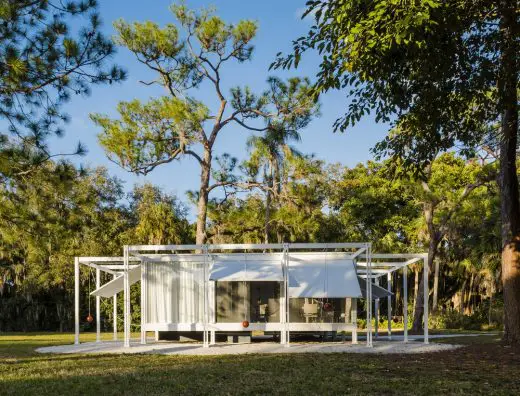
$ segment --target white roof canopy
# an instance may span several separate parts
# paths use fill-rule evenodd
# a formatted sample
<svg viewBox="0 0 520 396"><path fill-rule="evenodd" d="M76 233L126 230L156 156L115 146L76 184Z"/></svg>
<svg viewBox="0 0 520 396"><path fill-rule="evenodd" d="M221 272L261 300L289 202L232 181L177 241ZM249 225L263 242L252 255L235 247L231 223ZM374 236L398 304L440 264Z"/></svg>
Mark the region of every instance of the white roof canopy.
<svg viewBox="0 0 520 396"><path fill-rule="evenodd" d="M267 324L272 325L272 331L280 331L280 342L289 345L291 325L290 318L291 306L289 297L350 298L368 297L374 299L387 297L392 286L392 273L403 269L403 293L407 293L407 267L417 261L427 266L428 253L374 253L370 242L354 243L310 243L159 245L124 245L122 257L75 257L74 266L75 344L79 344L81 281L80 265L96 269L96 284L100 284L102 272L118 277L90 293L96 297L96 326L97 340L101 338L101 322L100 297L111 298L123 290L125 299L123 306L124 328L124 347L130 347L131 321L129 298L126 278L131 285L142 279L145 292L141 294L141 343L146 343L146 331L204 331L203 344L207 348L211 342L211 331L216 329L206 319L215 313L215 285L207 280L238 281L279 281L287 293L280 293L280 323L254 323L259 328L268 329ZM155 306L171 313L170 322L166 323L159 319L149 328L149 298L158 302ZM340 323L293 323L313 331L327 331L322 325L335 330ZM367 346L372 346L372 304L366 304L367 330ZM240 323L219 323L226 326L215 330L244 331ZM428 344L428 304L424 308L424 341ZM187 319L181 319L180 312L175 319L171 304L177 304ZM428 295L428 271L423 271L424 295ZM403 319L405 324L404 339L407 340L407 314ZM388 316L391 317L391 299L388 299ZM117 328L118 315L114 315L114 332ZM376 285L382 279L388 290ZM159 284L149 281L160 278ZM349 323L342 324L355 331ZM156 298L162 294L168 298ZM204 294L204 298L194 298Z"/></svg>
<svg viewBox="0 0 520 396"><path fill-rule="evenodd" d="M90 293L94 296L107 297L112 297L117 293L122 291L124 287L123 273L120 276L105 284L99 288ZM129 283L131 285L139 281L141 276L141 265L133 268L128 271Z"/></svg>
<svg viewBox="0 0 520 396"><path fill-rule="evenodd" d="M225 255L221 254L214 258L212 267L210 271L209 279L213 281L268 281L283 282L283 277L282 264L283 254L279 253L240 254L229 254Z"/></svg>
<svg viewBox="0 0 520 396"><path fill-rule="evenodd" d="M314 253L290 253L289 258L288 268L289 274L289 297L296 298L306 297L325 298L362 297L361 292L354 263L348 254L342 253L312 252Z"/></svg>

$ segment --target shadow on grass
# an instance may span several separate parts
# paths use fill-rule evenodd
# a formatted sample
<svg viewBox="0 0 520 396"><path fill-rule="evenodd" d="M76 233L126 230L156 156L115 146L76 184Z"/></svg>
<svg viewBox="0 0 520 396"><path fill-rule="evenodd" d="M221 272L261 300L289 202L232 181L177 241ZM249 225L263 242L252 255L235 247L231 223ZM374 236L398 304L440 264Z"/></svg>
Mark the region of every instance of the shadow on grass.
<svg viewBox="0 0 520 396"><path fill-rule="evenodd" d="M468 337L471 345L452 351L414 355L315 354L267 355L181 356L144 354L114 355L44 355L20 356L15 351L25 351L29 348L44 346L41 342L31 342L29 336L16 348L11 348L11 360L8 365L0 364L0 394L32 395L57 394L115 395L124 394L308 394L470 394L503 395L520 394L520 357L518 350L505 347L495 341L498 336L482 336L482 338ZM466 338L452 338L451 342L456 343ZM56 345L65 343L52 339L51 344ZM0 354L5 352L5 345L0 344Z"/></svg>
<svg viewBox="0 0 520 396"><path fill-rule="evenodd" d="M520 390L517 367L498 364L489 354L480 355L481 359L476 359L477 351L468 350L463 353L440 353L408 357L401 355L386 356L337 354L274 355L206 356L202 357L182 356L138 355L98 356L86 359L66 357L57 361L38 361L33 365L10 370L2 379L2 393L31 394L63 393L68 394L224 394L393 394L512 394Z"/></svg>

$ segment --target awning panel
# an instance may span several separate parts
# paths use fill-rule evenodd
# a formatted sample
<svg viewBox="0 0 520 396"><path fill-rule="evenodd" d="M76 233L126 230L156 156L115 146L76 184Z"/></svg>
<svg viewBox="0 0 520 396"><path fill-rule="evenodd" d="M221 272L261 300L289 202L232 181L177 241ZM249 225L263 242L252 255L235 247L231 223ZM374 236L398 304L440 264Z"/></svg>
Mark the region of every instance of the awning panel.
<svg viewBox="0 0 520 396"><path fill-rule="evenodd" d="M310 297L319 298L336 298L351 297L356 298L361 297L361 292L353 260L344 254L324 253L311 253L289 254L289 297L296 298Z"/></svg>
<svg viewBox="0 0 520 396"><path fill-rule="evenodd" d="M389 292L388 290L377 285L373 283L372 284L372 299L378 299L387 298L385 297L393 296L393 293ZM359 283L361 290L363 298L367 298L367 283L366 279L359 277L358 276Z"/></svg>
<svg viewBox="0 0 520 396"><path fill-rule="evenodd" d="M309 297L322 298L327 297L326 288L326 277L327 279L326 269L324 265L313 263L308 263L307 265L289 266L289 297L295 298L304 297Z"/></svg>
<svg viewBox="0 0 520 396"><path fill-rule="evenodd" d="M327 297L331 298L344 297L358 298L362 296L357 277L357 272L353 260L346 260L344 261L340 261L328 262L326 267L327 269Z"/></svg>
<svg viewBox="0 0 520 396"><path fill-rule="evenodd" d="M215 257L210 273L209 279L213 281L274 281L279 282L283 281L282 260L282 254L230 254L228 255L219 255Z"/></svg>
<svg viewBox="0 0 520 396"><path fill-rule="evenodd" d="M109 282L103 285L99 288L90 293L94 296L107 297L111 297L115 294L124 290L124 277L122 272L121 275ZM133 268L128 271L129 283L131 285L139 281L141 277L141 265Z"/></svg>

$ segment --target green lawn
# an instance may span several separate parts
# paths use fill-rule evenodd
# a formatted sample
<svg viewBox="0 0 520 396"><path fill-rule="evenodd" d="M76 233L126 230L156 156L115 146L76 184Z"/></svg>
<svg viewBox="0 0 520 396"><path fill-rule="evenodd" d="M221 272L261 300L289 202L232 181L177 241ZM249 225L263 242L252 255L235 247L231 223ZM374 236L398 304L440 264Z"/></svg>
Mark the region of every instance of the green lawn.
<svg viewBox="0 0 520 396"><path fill-rule="evenodd" d="M296 394L300 395L315 394L468 394L504 395L520 394L520 350L502 346L496 336L486 336L446 339L441 342L463 343L467 346L455 351L418 355L389 355L383 356L348 354L243 355L202 357L145 355L43 355L35 353L34 349L40 346L71 343L74 337L69 334L0 334L0 394L84 394L88 395L127 394ZM94 339L93 334L82 335L82 340Z"/></svg>

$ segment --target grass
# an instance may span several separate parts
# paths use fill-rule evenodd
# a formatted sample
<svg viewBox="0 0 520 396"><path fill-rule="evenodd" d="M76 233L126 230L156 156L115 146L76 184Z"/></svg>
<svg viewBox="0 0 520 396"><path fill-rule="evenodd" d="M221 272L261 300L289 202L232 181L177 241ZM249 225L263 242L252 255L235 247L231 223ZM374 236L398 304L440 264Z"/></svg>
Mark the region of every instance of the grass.
<svg viewBox="0 0 520 396"><path fill-rule="evenodd" d="M116 394L286 394L290 395L315 394L470 394L501 395L520 394L520 350L502 346L497 336L442 338L439 342L463 343L468 345L454 351L415 355L304 354L211 356L202 357L150 355L41 355L34 351L36 347L71 343L74 337L69 334L8 334L0 336L0 394L32 395L61 394L107 395ZM83 334L82 341L93 340L94 334ZM108 340L112 334L105 334Z"/></svg>

